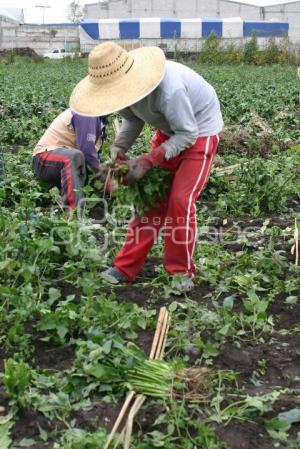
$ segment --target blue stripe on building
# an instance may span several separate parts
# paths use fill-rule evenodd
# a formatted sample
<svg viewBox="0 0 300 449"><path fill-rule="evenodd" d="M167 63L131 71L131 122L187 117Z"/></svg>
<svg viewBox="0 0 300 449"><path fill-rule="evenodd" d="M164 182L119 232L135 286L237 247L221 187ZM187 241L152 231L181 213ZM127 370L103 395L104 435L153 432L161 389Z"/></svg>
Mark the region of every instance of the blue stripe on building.
<svg viewBox="0 0 300 449"><path fill-rule="evenodd" d="M243 21L243 36L248 37L255 33L258 37L283 36L288 35L289 28L289 24L285 22L248 21ZM119 38L123 40L130 39L139 39L141 26L140 19L123 19L119 21ZM162 18L160 21L160 38L165 39L181 38L181 19L166 19ZM222 38L223 32L223 23L222 19L203 19L202 24L202 36L197 35L195 38L207 38L213 31ZM89 20L81 23L80 25L91 38L95 40L101 39L101 21L100 24L100 37L99 34L99 25L98 21ZM70 26L74 26L74 24L69 24ZM57 26L58 24L51 24ZM157 38L155 35L153 38Z"/></svg>
<svg viewBox="0 0 300 449"><path fill-rule="evenodd" d="M243 33L244 37L248 37L254 34L258 37L283 36L287 35L289 28L289 24L285 22L275 22L253 21L244 21L243 28Z"/></svg>
<svg viewBox="0 0 300 449"><path fill-rule="evenodd" d="M98 22L84 22L80 24L84 30L92 39L97 40L99 39L99 26Z"/></svg>
<svg viewBox="0 0 300 449"><path fill-rule="evenodd" d="M208 37L212 32L216 33L219 37L222 37L223 33L223 23L221 19L203 19L202 24L202 37Z"/></svg>
<svg viewBox="0 0 300 449"><path fill-rule="evenodd" d="M125 19L119 21L119 26L120 38L123 39L136 39L140 37L140 23L139 19Z"/></svg>
<svg viewBox="0 0 300 449"><path fill-rule="evenodd" d="M160 24L160 37L163 38L180 38L181 34L181 21L177 19L161 19Z"/></svg>

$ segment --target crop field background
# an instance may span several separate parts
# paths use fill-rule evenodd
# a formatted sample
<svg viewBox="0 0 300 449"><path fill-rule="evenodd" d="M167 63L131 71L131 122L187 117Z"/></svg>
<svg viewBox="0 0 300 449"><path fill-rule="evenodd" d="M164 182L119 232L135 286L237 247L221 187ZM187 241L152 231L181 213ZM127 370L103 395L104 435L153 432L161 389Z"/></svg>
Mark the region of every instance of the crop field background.
<svg viewBox="0 0 300 449"><path fill-rule="evenodd" d="M162 398L148 397L135 422L132 448L139 449L298 449L300 445L300 267L295 264L295 230L300 227L300 128L299 83L294 66L191 66L214 85L220 99L226 127L212 175L198 204L199 239L195 257L197 266L196 287L189 295L178 297L171 291L162 264L162 241L158 242L136 283L112 288L102 283L98 273L110 265L123 237L128 213L114 207L114 199L108 198L108 213L105 220L99 212L104 187L92 179L85 189L91 201L82 215L68 222L56 206L57 190L48 191L35 180L31 168L32 150L39 137L58 113L68 106L68 98L73 87L87 72L86 60L35 62L17 58L14 64L0 64L0 156L4 161L4 173L0 181L0 449L95 449L102 448L118 414L127 391L124 379L134 360L149 354L159 308L166 304L171 316L165 359L171 364L182 367L208 367L211 374L201 399L191 400L185 395ZM146 127L131 154L138 154L148 148L152 130ZM108 126L108 138L103 151L107 156L114 129ZM220 176L220 170L233 165L234 169Z"/></svg>

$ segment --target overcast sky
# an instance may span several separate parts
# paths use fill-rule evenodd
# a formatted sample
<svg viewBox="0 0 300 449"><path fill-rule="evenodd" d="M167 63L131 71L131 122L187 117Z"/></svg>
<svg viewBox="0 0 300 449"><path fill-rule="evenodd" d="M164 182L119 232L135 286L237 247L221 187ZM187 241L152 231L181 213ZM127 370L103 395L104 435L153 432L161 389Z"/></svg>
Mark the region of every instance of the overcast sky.
<svg viewBox="0 0 300 449"><path fill-rule="evenodd" d="M42 23L43 19L43 8L37 8L36 5L46 5L51 7L44 9L45 13L45 22L62 22L67 20L67 5L73 0L4 0L0 0L0 7L15 7L24 9L25 17L26 22ZM264 4L285 3L285 0L249 0L250 3L260 5ZM80 3L82 4L95 2L95 0L81 0Z"/></svg>
<svg viewBox="0 0 300 449"><path fill-rule="evenodd" d="M43 8L37 8L36 5L41 5L50 6L50 8L45 8L45 22L62 22L67 20L67 5L73 0L0 0L0 7L11 7L21 8L24 10L25 20L27 22L42 23L43 19ZM87 3L89 1L81 1L82 4Z"/></svg>

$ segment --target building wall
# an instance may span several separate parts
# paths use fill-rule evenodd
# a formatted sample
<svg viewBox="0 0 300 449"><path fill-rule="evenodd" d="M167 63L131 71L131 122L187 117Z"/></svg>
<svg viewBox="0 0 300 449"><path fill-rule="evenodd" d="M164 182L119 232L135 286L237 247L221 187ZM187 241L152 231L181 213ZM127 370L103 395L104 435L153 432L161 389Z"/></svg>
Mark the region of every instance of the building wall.
<svg viewBox="0 0 300 449"><path fill-rule="evenodd" d="M56 48L77 49L80 47L78 26L60 25L16 25L11 23L9 26L3 26L0 20L0 50L18 48L29 47L36 51L37 54L42 54L50 51Z"/></svg>
<svg viewBox="0 0 300 449"><path fill-rule="evenodd" d="M182 18L205 17L209 18L220 17L227 17L240 16L244 13L247 14L247 19L259 19L259 8L240 4L227 2L226 0L211 0L208 2L201 0L190 0L186 1L178 0L111 0L108 2L86 4L84 9L85 19L119 18L142 17L175 17Z"/></svg>
<svg viewBox="0 0 300 449"><path fill-rule="evenodd" d="M0 22L1 20L1 19L5 18L9 21L16 23L24 23L24 10L21 8L1 7L1 4L0 6Z"/></svg>
<svg viewBox="0 0 300 449"><path fill-rule="evenodd" d="M253 32L257 33L259 46L264 47L268 38L272 35L279 43L288 33L288 23L280 21L267 22L265 21L244 21L239 18L212 18L202 19L196 18L192 19L162 18L164 19L154 18L129 18L127 19L104 19L92 20L81 23L80 28L80 36L81 52L86 53L92 49L97 43L111 40L119 42L127 48L135 48L140 46L155 45L160 46L167 54L179 52L188 53L198 52L206 39L213 30L220 38L240 44L244 43Z"/></svg>
<svg viewBox="0 0 300 449"><path fill-rule="evenodd" d="M239 3L229 2L225 0L219 0L219 6L218 11L221 17L227 18L230 17L240 17L245 20L261 20L260 13L260 8L253 6L243 4Z"/></svg>
<svg viewBox="0 0 300 449"><path fill-rule="evenodd" d="M19 22L12 20L9 18L0 15L0 28L15 26L18 26L19 24Z"/></svg>
<svg viewBox="0 0 300 449"><path fill-rule="evenodd" d="M293 3L264 8L264 11L262 11L262 14L265 18L265 20L269 20L273 19L282 20L288 21L290 26L289 30L289 34L290 38L293 42L300 43L300 1Z"/></svg>
<svg viewBox="0 0 300 449"><path fill-rule="evenodd" d="M245 20L269 20L274 19L288 21L290 25L290 39L296 43L300 43L300 1L293 3L277 6L263 8L224 0L211 0L208 2L201 0L111 0L108 2L85 4L85 19L117 19L135 17L148 17L189 18L202 17L213 18L218 17L223 18L236 17L240 17Z"/></svg>

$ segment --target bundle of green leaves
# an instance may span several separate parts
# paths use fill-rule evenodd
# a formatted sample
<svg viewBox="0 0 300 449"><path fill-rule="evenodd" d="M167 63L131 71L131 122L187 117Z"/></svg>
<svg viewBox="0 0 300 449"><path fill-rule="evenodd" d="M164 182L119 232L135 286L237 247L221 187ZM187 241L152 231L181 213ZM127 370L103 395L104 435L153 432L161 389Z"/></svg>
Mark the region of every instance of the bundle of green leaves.
<svg viewBox="0 0 300 449"><path fill-rule="evenodd" d="M135 364L133 368L128 370L126 374L126 384L129 389L144 395L158 398L177 397L183 397L186 399L202 399L208 391L211 378L211 371L205 367L192 367L186 368L182 362L169 362L161 360L141 360Z"/></svg>
<svg viewBox="0 0 300 449"><path fill-rule="evenodd" d="M129 370L127 374L127 380L129 389L142 394L149 396L161 398L170 396L176 380L176 371L174 366L162 360L144 360L136 365L133 369ZM177 387L178 388L182 386L176 383Z"/></svg>
<svg viewBox="0 0 300 449"><path fill-rule="evenodd" d="M115 193L115 197L118 204L123 205L133 205L137 214L141 216L152 207L158 206L160 201L165 198L170 184L170 173L167 171L160 168L151 168L141 180L131 185L127 186L120 183Z"/></svg>
<svg viewBox="0 0 300 449"><path fill-rule="evenodd" d="M143 351L138 348L135 344L131 342L126 344L121 337L113 334L104 335L98 333L88 341L77 341L77 348L76 355L71 374L73 387L77 391L84 391L87 387L95 389L102 393L122 393L125 389L125 381L127 372L146 357Z"/></svg>

